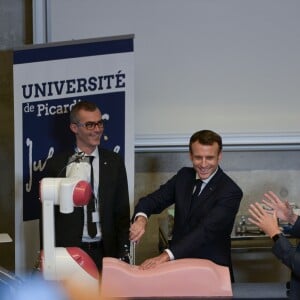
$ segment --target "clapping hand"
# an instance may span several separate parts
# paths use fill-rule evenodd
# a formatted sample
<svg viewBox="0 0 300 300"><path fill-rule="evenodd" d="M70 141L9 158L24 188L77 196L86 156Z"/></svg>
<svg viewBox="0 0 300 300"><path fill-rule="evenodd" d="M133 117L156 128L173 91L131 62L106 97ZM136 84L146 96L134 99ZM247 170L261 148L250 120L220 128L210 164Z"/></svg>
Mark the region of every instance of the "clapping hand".
<svg viewBox="0 0 300 300"><path fill-rule="evenodd" d="M278 226L277 215L275 210L271 213L263 208L257 201L256 203L252 204L250 204L249 212L251 216L248 219L251 223L256 225L257 226L262 230L269 236L272 237L277 234L281 232Z"/></svg>
<svg viewBox="0 0 300 300"><path fill-rule="evenodd" d="M274 192L270 191L269 192L265 193L262 201L264 205L272 211L276 211L277 217L281 220L287 222L291 224L294 224L298 216L294 214L291 206L287 200L281 200Z"/></svg>

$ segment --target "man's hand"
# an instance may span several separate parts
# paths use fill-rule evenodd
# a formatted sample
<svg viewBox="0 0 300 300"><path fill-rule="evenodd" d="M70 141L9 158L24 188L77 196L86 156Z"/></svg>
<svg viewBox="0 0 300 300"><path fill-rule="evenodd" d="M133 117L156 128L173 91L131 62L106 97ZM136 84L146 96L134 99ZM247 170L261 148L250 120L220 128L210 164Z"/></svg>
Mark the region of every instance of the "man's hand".
<svg viewBox="0 0 300 300"><path fill-rule="evenodd" d="M275 235L281 233L281 232L278 226L276 211L275 212L274 210L272 215L264 210L260 204L256 202L255 204L250 204L249 213L253 217L248 219L250 222L256 225L261 229L269 236L272 238Z"/></svg>
<svg viewBox="0 0 300 300"><path fill-rule="evenodd" d="M147 219L143 216L138 216L134 222L130 227L130 231L129 238L132 242L139 242L141 238L145 232L147 224Z"/></svg>
<svg viewBox="0 0 300 300"><path fill-rule="evenodd" d="M282 201L274 192L270 191L264 194L264 198L262 201L267 207L276 211L277 217L283 221L289 222L290 224L294 224L296 221L298 216L293 213L293 209L292 208L287 200L283 201Z"/></svg>
<svg viewBox="0 0 300 300"><path fill-rule="evenodd" d="M168 256L167 252L163 252L163 253L156 257L145 260L139 267L140 269L145 270L152 269L161 264L162 263L166 262L170 260L169 255Z"/></svg>

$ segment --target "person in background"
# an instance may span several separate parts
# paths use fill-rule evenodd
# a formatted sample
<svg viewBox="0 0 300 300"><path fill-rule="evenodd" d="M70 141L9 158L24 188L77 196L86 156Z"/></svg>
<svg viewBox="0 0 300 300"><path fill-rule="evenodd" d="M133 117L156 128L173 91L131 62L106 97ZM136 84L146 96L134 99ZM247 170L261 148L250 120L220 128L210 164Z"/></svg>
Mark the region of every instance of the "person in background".
<svg viewBox="0 0 300 300"><path fill-rule="evenodd" d="M109 298L102 295L99 289L92 288L83 281L73 280L75 279L69 279L62 281L46 280L39 276L32 276L31 274L26 276L27 277L22 276L22 281L8 284L6 281L2 288L0 287L0 299L3 300L113 300L111 297Z"/></svg>
<svg viewBox="0 0 300 300"><path fill-rule="evenodd" d="M48 161L45 171L45 177L69 177L72 167L88 174L93 171L90 176L91 184L93 188L93 205L90 220L88 205L83 207L75 207L73 213L69 214L63 214L59 212L59 207L55 205L55 235L57 247L79 247L85 251L94 261L99 269L102 270L102 257L107 256L121 258L129 247L129 237L130 215L128 187L126 171L123 160L117 153L104 149L100 147L100 142L104 129L104 123L100 109L92 102L83 101L77 103L72 109L70 113L70 130L74 133L75 139L75 148L71 144L69 150L64 153L55 153L53 157ZM84 162L88 157L89 163ZM93 156L91 162L89 156Z"/></svg>
<svg viewBox="0 0 300 300"><path fill-rule="evenodd" d="M140 266L141 269L149 269L168 261L183 258L197 258L208 259L217 264L230 267L232 281L233 279L231 256L231 234L235 219L242 197L242 191L239 187L219 166L222 156L222 140L220 135L210 130L202 130L195 133L190 137L189 148L189 154L193 167L183 167L168 181L156 191L140 199L135 208L133 219L133 223L130 228L130 240L137 243L145 232L148 219L152 214L158 214L174 203L175 210L173 234L169 247L156 257L145 260Z"/></svg>
<svg viewBox="0 0 300 300"><path fill-rule="evenodd" d="M259 203L250 204L249 211L250 214L249 221L253 224L257 225L260 229L264 231L266 235L273 239L274 243L272 250L275 256L285 264L291 271L291 276L289 296L290 299L300 300L300 242L296 247L292 245L286 236L282 232L278 225L278 218L285 222L288 222L291 226L289 233L291 236L299 238L300 236L300 217L294 213L292 208L287 200L283 202L274 192L270 191L265 193L262 201L265 206L265 208Z"/></svg>

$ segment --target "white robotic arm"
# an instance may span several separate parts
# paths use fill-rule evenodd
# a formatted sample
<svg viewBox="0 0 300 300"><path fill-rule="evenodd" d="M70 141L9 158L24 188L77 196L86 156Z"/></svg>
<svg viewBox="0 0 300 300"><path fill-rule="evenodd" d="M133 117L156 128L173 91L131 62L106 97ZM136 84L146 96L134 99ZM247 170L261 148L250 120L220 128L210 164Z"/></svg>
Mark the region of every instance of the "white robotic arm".
<svg viewBox="0 0 300 300"><path fill-rule="evenodd" d="M72 213L74 209L74 206L83 206L88 204L90 198L92 193L90 184L86 181L82 180L78 178L43 178L40 183L40 198L43 203L47 202L48 203L54 205L59 205L61 213L66 213L64 214Z"/></svg>
<svg viewBox="0 0 300 300"><path fill-rule="evenodd" d="M61 213L73 213L74 207L87 205L92 193L90 183L77 177L66 178L43 178L40 183L40 199L42 203L43 223L43 245L44 247L42 257L42 270L44 278L48 280L58 280L74 278L81 280L87 280L98 285L98 271L96 266L90 257L80 249L72 247L71 248L55 247L55 234L54 205L58 205Z"/></svg>

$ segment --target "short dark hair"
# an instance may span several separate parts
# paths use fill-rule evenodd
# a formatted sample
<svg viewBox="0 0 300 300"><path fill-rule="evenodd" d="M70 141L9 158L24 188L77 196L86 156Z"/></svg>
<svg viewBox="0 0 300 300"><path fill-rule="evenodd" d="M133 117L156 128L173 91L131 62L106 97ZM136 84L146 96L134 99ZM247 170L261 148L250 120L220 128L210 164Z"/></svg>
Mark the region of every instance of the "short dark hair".
<svg viewBox="0 0 300 300"><path fill-rule="evenodd" d="M99 109L95 103L87 101L79 101L81 102L77 102L72 108L70 112L70 123L76 123L79 121L78 118L78 113L81 109L82 110L93 112Z"/></svg>
<svg viewBox="0 0 300 300"><path fill-rule="evenodd" d="M192 152L192 147L191 147L194 142L198 142L203 145L211 145L216 142L218 144L219 148L219 154L222 150L222 139L220 135L213 131L209 130L202 130L194 133L190 138L189 145L189 150L191 154Z"/></svg>

